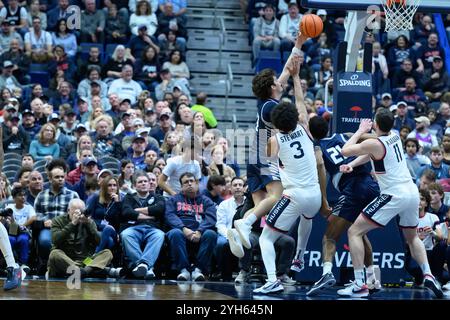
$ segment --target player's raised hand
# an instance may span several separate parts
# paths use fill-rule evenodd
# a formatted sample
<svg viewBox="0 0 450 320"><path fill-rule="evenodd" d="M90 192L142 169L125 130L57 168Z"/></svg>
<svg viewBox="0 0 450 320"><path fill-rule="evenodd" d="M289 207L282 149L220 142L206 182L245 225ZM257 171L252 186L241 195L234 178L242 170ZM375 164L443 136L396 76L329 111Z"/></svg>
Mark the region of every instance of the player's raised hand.
<svg viewBox="0 0 450 320"><path fill-rule="evenodd" d="M299 75L300 67L300 57L297 55L293 55L290 61L286 67L288 70L291 76L294 76Z"/></svg>
<svg viewBox="0 0 450 320"><path fill-rule="evenodd" d="M360 125L358 131L360 131L362 133L366 133L371 131L373 124L372 120L370 119L362 119L360 123Z"/></svg>
<svg viewBox="0 0 450 320"><path fill-rule="evenodd" d="M301 48L306 41L308 40L308 36L302 34L300 30L299 29L296 39L295 47L299 48L297 49L301 49Z"/></svg>

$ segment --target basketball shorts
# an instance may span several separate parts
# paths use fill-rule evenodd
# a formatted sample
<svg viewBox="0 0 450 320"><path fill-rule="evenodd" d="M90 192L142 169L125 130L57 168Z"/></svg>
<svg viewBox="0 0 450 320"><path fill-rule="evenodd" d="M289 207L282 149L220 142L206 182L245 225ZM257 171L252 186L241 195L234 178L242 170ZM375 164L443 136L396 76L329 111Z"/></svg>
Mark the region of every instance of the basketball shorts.
<svg viewBox="0 0 450 320"><path fill-rule="evenodd" d="M403 228L416 228L419 222L419 205L420 199L416 191L411 194L403 194L397 195L381 194L370 203L367 207L363 209L363 216L367 219L379 226L382 227L386 226L393 217L399 216L399 226Z"/></svg>
<svg viewBox="0 0 450 320"><path fill-rule="evenodd" d="M317 187L307 188L301 188L285 189L281 198L275 205L266 217L266 221L267 225L276 230L283 232L288 232L299 216L302 215L308 219L312 219L319 212L321 205L321 194L319 184Z"/></svg>
<svg viewBox="0 0 450 320"><path fill-rule="evenodd" d="M341 189L341 195L338 200L338 201L333 207L332 214L353 223L365 207L380 194L379 186L371 175L361 175L349 179Z"/></svg>
<svg viewBox="0 0 450 320"><path fill-rule="evenodd" d="M269 165L247 164L247 183L249 191L253 193L259 190L264 190L266 185L274 181L280 181L280 178L278 166L274 164Z"/></svg>

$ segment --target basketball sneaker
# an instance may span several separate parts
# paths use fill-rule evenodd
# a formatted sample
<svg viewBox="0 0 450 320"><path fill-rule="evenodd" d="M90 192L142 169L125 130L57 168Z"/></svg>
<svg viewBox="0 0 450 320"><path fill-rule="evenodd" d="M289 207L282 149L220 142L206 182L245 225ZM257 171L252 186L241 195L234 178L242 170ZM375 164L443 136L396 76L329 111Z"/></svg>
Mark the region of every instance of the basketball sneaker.
<svg viewBox="0 0 450 320"><path fill-rule="evenodd" d="M11 290L17 288L21 286L22 276L22 269L19 267L16 268L12 267L8 267L7 270L7 276L6 280L4 284L4 290L6 291Z"/></svg>
<svg viewBox="0 0 450 320"><path fill-rule="evenodd" d="M135 267L132 271L133 276L137 278L144 278L147 273L148 269L148 267L145 263L141 263Z"/></svg>
<svg viewBox="0 0 450 320"><path fill-rule="evenodd" d="M249 225L243 220L245 219L239 219L234 222L234 226L238 233L240 237L243 246L248 249L251 249L251 245L249 236L251 232L251 225Z"/></svg>
<svg viewBox="0 0 450 320"><path fill-rule="evenodd" d="M382 288L380 281L378 280L374 277L369 277L366 282L367 282L367 286L370 294L373 294L381 290L381 286Z"/></svg>
<svg viewBox="0 0 450 320"><path fill-rule="evenodd" d="M357 281L353 281L344 288L337 291L338 295L347 297L351 297L360 298L367 297L369 294L369 290L366 284L364 284L360 286L355 282Z"/></svg>
<svg viewBox="0 0 450 320"><path fill-rule="evenodd" d="M440 285L436 279L435 280L434 276L426 274L424 277L424 286L431 291L432 291L437 298L442 298L443 296L443 292Z"/></svg>
<svg viewBox="0 0 450 320"><path fill-rule="evenodd" d="M302 260L294 259L292 262L290 269L293 271L297 272L301 272L304 268L304 262Z"/></svg>
<svg viewBox="0 0 450 320"><path fill-rule="evenodd" d="M284 286L295 286L297 282L297 281L291 278L290 278L286 273L279 277L278 278Z"/></svg>
<svg viewBox="0 0 450 320"><path fill-rule="evenodd" d="M284 288L280 280L276 280L278 281L272 282L267 281L264 285L259 288L253 290L253 293L260 293L265 294L272 293L276 293L280 292L284 290Z"/></svg>
<svg viewBox="0 0 450 320"><path fill-rule="evenodd" d="M244 270L240 270L239 274L238 275L235 279L235 283L238 284L243 284L247 282L249 276L249 272L248 272Z"/></svg>
<svg viewBox="0 0 450 320"><path fill-rule="evenodd" d="M243 245L242 245L240 237L236 229L228 229L227 232L227 237L228 239L231 252L238 258L242 258L244 256L244 252Z"/></svg>
<svg viewBox="0 0 450 320"><path fill-rule="evenodd" d="M311 289L307 292L307 296L314 296L318 294L319 294L322 289L329 288L335 285L336 281L333 274L329 272L325 274L311 287Z"/></svg>
<svg viewBox="0 0 450 320"><path fill-rule="evenodd" d="M449 291L450 289L450 281L448 282L443 286L442 287L443 290Z"/></svg>

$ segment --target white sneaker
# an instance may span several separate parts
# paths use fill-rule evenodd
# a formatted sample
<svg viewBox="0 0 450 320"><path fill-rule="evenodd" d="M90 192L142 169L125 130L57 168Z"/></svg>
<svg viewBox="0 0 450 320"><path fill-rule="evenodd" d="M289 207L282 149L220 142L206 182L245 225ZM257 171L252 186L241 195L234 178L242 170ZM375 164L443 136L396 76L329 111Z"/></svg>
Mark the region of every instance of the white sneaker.
<svg viewBox="0 0 450 320"><path fill-rule="evenodd" d="M144 278L148 270L148 266L146 264L142 263L141 263L132 270L132 274L137 278Z"/></svg>
<svg viewBox="0 0 450 320"><path fill-rule="evenodd" d="M108 276L109 276L113 278L119 278L121 274L122 270L122 268L110 268L108 272Z"/></svg>
<svg viewBox="0 0 450 320"><path fill-rule="evenodd" d="M434 277L435 276L429 275L428 274L424 276L424 281L423 283L426 288L433 292L436 298L441 298L443 297L443 293L441 287L439 283Z"/></svg>
<svg viewBox="0 0 450 320"><path fill-rule="evenodd" d="M286 274L281 275L283 276L278 277L282 284L286 286L292 286L296 285L297 281L291 278Z"/></svg>
<svg viewBox="0 0 450 320"><path fill-rule="evenodd" d="M239 219L234 222L234 226L238 233L240 237L243 246L248 249L251 249L251 245L249 236L251 232L251 226L247 224L244 220L245 219Z"/></svg>
<svg viewBox="0 0 450 320"><path fill-rule="evenodd" d="M156 278L155 274L153 270L153 268L150 268L147 272L145 276L145 280L152 280Z"/></svg>
<svg viewBox="0 0 450 320"><path fill-rule="evenodd" d="M227 232L227 236L229 243L230 249L233 255L234 255L238 258L240 258L244 257L244 249L242 245L240 237L238 233L235 229L228 229Z"/></svg>
<svg viewBox="0 0 450 320"><path fill-rule="evenodd" d="M304 268L304 262L301 260L297 259L293 259L290 269L295 272L301 272Z"/></svg>
<svg viewBox="0 0 450 320"><path fill-rule="evenodd" d="M191 279L191 275L189 271L185 268L183 268L180 273L177 277L177 280L180 281L190 281Z"/></svg>
<svg viewBox="0 0 450 320"><path fill-rule="evenodd" d="M443 286L442 285L442 289L447 291L450 290L450 281L448 282Z"/></svg>
<svg viewBox="0 0 450 320"><path fill-rule="evenodd" d="M326 288L329 288L335 285L336 281L333 274L329 272L325 274L310 288L311 289L307 292L307 296L313 296L318 295L321 291L322 290Z"/></svg>
<svg viewBox="0 0 450 320"><path fill-rule="evenodd" d="M244 270L240 270L239 274L238 275L235 279L235 283L238 284L243 284L247 282L247 280L249 273Z"/></svg>
<svg viewBox="0 0 450 320"><path fill-rule="evenodd" d="M382 287L380 281L378 280L374 277L371 277L367 279L367 286L369 290L370 294L372 294L381 290Z"/></svg>
<svg viewBox="0 0 450 320"><path fill-rule="evenodd" d="M343 289L341 289L337 291L338 295L348 297L353 297L358 298L367 297L369 294L369 290L366 284L364 284L361 286L357 285L355 280L353 281Z"/></svg>
<svg viewBox="0 0 450 320"><path fill-rule="evenodd" d="M278 280L274 282L270 282L268 281L261 287L253 290L253 293L260 293L264 294L271 293L275 293L283 291L284 289L283 284L282 286L281 281Z"/></svg>
<svg viewBox="0 0 450 320"><path fill-rule="evenodd" d="M192 273L192 280L195 281L205 281L205 276L204 276L199 268L195 268L193 272Z"/></svg>

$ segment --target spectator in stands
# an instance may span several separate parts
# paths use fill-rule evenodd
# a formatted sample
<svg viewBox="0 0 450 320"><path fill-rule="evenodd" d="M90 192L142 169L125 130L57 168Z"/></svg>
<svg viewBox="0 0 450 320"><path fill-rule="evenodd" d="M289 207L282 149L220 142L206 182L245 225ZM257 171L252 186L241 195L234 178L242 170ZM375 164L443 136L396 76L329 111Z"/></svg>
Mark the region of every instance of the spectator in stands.
<svg viewBox="0 0 450 320"><path fill-rule="evenodd" d="M406 36L400 35L395 41L395 43L389 50L388 58L389 68L395 73L403 64L408 58L411 63L411 66L407 68L409 73L410 71L416 68L420 69L418 70L423 70L423 66L422 62L416 55L415 51L411 48L408 40ZM400 83L404 83L400 81Z"/></svg>
<svg viewBox="0 0 450 320"><path fill-rule="evenodd" d="M416 108L418 102L421 101L425 102L428 100L427 99L423 92L420 88L417 88L416 80L412 77L408 77L405 81L405 89L404 91L400 91L397 97L397 101L405 101L408 105L409 106Z"/></svg>
<svg viewBox="0 0 450 320"><path fill-rule="evenodd" d="M401 65L399 70L394 72L392 80L392 88L396 89L400 91L404 91L405 89L405 80L410 77L414 78L415 82L421 87L422 82L421 81L423 75L419 73L415 70L413 68L413 63L411 59L407 58L405 58L401 64ZM391 69L392 71L392 66Z"/></svg>
<svg viewBox="0 0 450 320"><path fill-rule="evenodd" d="M7 88L12 91L23 88L22 87L22 86L17 79L13 74L14 65L11 61L7 60L3 62L3 66L2 71L0 77L0 88L6 87Z"/></svg>
<svg viewBox="0 0 450 320"><path fill-rule="evenodd" d="M27 13L27 24L28 26L32 26L32 19L34 16L38 16L41 20L41 26L43 30L47 30L47 15L42 10L41 12L39 0L31 0L30 3L29 10Z"/></svg>
<svg viewBox="0 0 450 320"><path fill-rule="evenodd" d="M144 25L138 27L138 35L130 39L127 46L131 50L131 54L135 57L136 57L140 58L143 54L145 52L146 48L150 46L151 47L155 50L156 54L159 54L160 48L155 44L156 40L151 36L147 35L146 30L147 27Z"/></svg>
<svg viewBox="0 0 450 320"><path fill-rule="evenodd" d="M186 63L183 61L182 56L180 51L175 50L171 52L169 57L169 61L164 62L162 69L169 69L170 72L172 76L176 80L186 80L187 84L190 77L190 72L188 67Z"/></svg>
<svg viewBox="0 0 450 320"><path fill-rule="evenodd" d="M67 81L73 83L71 84L76 84L74 80L74 76L77 70L75 65L70 57L66 53L64 48L60 45L56 45L53 49L53 55L48 64L48 69L49 73L52 78L56 78L58 76L64 77Z"/></svg>
<svg viewBox="0 0 450 320"><path fill-rule="evenodd" d="M148 46L143 50L142 54L142 58L138 59L135 64L134 68L135 72L135 76L134 78L142 84L149 90L153 89L158 83L158 73L160 69L160 65L157 52L154 47Z"/></svg>
<svg viewBox="0 0 450 320"><path fill-rule="evenodd" d="M25 53L29 56L34 63L44 63L48 61L52 56L53 47L52 44L52 38L50 33L46 31L41 28L41 21L39 17L33 17L33 25L25 35L24 39L25 45Z"/></svg>
<svg viewBox="0 0 450 320"><path fill-rule="evenodd" d="M412 39L415 43L416 48L426 45L427 39L432 32L435 32L435 29L432 23L432 18L428 15L423 15L421 19L420 20L420 24L419 24L414 27L414 31L412 33Z"/></svg>
<svg viewBox="0 0 450 320"><path fill-rule="evenodd" d="M418 54L418 56L423 63L424 70L419 69L416 71L422 72L433 67L433 58L437 56L441 57L441 58L445 59L445 52L439 44L439 39L437 33L431 32L428 37L427 43L420 47Z"/></svg>
<svg viewBox="0 0 450 320"><path fill-rule="evenodd" d="M13 250L17 250L18 260L24 271L29 273L30 269L27 265L29 258L29 252L30 232L29 228L36 219L36 214L33 206L26 202L26 189L19 186L12 189L11 194L14 202L5 207L13 210L13 214L10 219L9 228L9 240Z"/></svg>
<svg viewBox="0 0 450 320"><path fill-rule="evenodd" d="M168 159L165 167L159 179L158 186L165 191L165 195L176 195L182 188L180 181L180 177L187 172L192 173L197 181L199 181L201 177L200 163L196 159L198 153L201 153L201 143L193 136L184 140L181 147L181 154L177 156Z"/></svg>
<svg viewBox="0 0 450 320"><path fill-rule="evenodd" d="M53 106L55 108L59 108L63 104L68 104L73 107L75 105L76 97L76 91L75 91L70 83L66 81L62 81L58 86L57 91L54 96L50 99L49 104Z"/></svg>
<svg viewBox="0 0 450 320"><path fill-rule="evenodd" d="M47 117L44 113L44 103L42 99L38 98L33 98L30 103L31 109L35 117L37 123L41 125L45 124L47 121Z"/></svg>
<svg viewBox="0 0 450 320"><path fill-rule="evenodd" d="M240 176L240 169L238 163L237 163L233 153L234 152L234 148L233 146L230 150L230 143L228 139L224 137L219 137L217 140L216 144L218 145L222 145L225 154L223 162L225 163L232 168L235 173L236 176Z"/></svg>
<svg viewBox="0 0 450 320"><path fill-rule="evenodd" d="M202 193L202 195L206 196L208 198L217 206L224 200L221 195L225 191L226 183L225 179L223 176L219 175L212 175L208 178L207 187Z"/></svg>
<svg viewBox="0 0 450 320"><path fill-rule="evenodd" d="M436 110L431 108L427 112L427 116L430 121L430 125L429 130L430 131L432 135L436 136L436 137L440 142L442 140L443 132L443 130L440 124L437 120L437 112Z"/></svg>
<svg viewBox="0 0 450 320"><path fill-rule="evenodd" d="M57 31L52 34L53 46L61 45L63 47L69 58L74 59L77 52L77 41L75 35L71 33L67 26L67 20L63 19L59 19L57 26Z"/></svg>
<svg viewBox="0 0 450 320"><path fill-rule="evenodd" d="M147 173L140 171L134 175L134 184L137 194L133 195L129 194L124 197L123 204L122 221L128 221L122 227L121 237L126 261L128 269L132 270L132 274L137 278L152 279L156 277L153 269L164 241L164 232L161 230L165 211L165 202L162 196L155 194L156 186L156 176L152 173Z"/></svg>
<svg viewBox="0 0 450 320"><path fill-rule="evenodd" d="M132 149L133 151L131 156L130 159L138 170L143 170L146 168L145 159L145 151L147 146L147 142L145 138L143 136L137 135L133 138L132 143Z"/></svg>
<svg viewBox="0 0 450 320"><path fill-rule="evenodd" d="M81 22L82 26L80 36L80 42L88 42L99 43L104 44L104 39L105 19L105 15L103 10L97 10L95 0L85 0L85 5L86 9L81 13Z"/></svg>
<svg viewBox="0 0 450 320"><path fill-rule="evenodd" d="M30 138L30 140L34 140L36 134L40 131L41 127L39 124L36 124L34 115L30 109L27 109L23 111L22 116L22 125L24 129L28 134Z"/></svg>
<svg viewBox="0 0 450 320"><path fill-rule="evenodd" d="M101 76L101 70L99 66L95 65L90 65L87 70L87 77L81 81L78 85L77 94L84 97L90 98L92 97L91 90L91 83L95 80L100 86L100 96L104 99L107 95L108 88L105 82L101 81L100 74Z"/></svg>
<svg viewBox="0 0 450 320"><path fill-rule="evenodd" d="M11 190L9 181L7 176L2 172L1 174L0 172L0 203L1 207L5 207L6 204L10 203L12 199L11 194Z"/></svg>
<svg viewBox="0 0 450 320"><path fill-rule="evenodd" d="M39 223L35 224L33 232L37 231L38 243L38 249L41 266L45 266L50 250L52 243L52 237L50 228L52 227L53 218L66 214L69 204L72 199L79 198L77 193L66 188L65 185L65 178L67 171L67 167L65 161L61 159L55 159L50 162L47 167L50 186L39 193L35 201L34 206Z"/></svg>
<svg viewBox="0 0 450 320"><path fill-rule="evenodd" d="M82 174L79 181L74 184L71 189L76 192L81 200L86 201L88 197L86 185L90 180L97 180L97 176L100 170L98 168L98 164L97 160L93 157L86 157L81 160L81 166L80 166Z"/></svg>
<svg viewBox="0 0 450 320"><path fill-rule="evenodd" d="M30 139L27 133L23 127L19 123L20 118L19 118L16 107L12 105L7 105L4 110L3 117L4 121L1 123L2 131L2 135L3 149L5 153L9 152L13 152L21 154L28 153L30 143Z"/></svg>
<svg viewBox="0 0 450 320"><path fill-rule="evenodd" d="M182 123L186 125L187 126L191 125L193 121L193 113L191 109L188 105L181 103L183 104L178 104L174 112L174 119L175 123ZM200 137L204 134L201 132Z"/></svg>
<svg viewBox="0 0 450 320"><path fill-rule="evenodd" d="M441 148L442 147L437 146L433 147L432 146L429 157L431 161L431 163L420 168L418 173L416 177L418 179L426 169L430 169L435 173L436 179L445 179L450 178L449 171L450 167L447 165L443 163L443 152Z"/></svg>
<svg viewBox="0 0 450 320"><path fill-rule="evenodd" d="M21 187L25 189L28 188L29 184L29 177L30 173L32 170L32 168L28 167L23 167L19 169L15 177L13 185L13 189L15 187Z"/></svg>
<svg viewBox="0 0 450 320"><path fill-rule="evenodd" d="M308 56L309 56L311 60L311 64L320 64L324 57L331 57L333 54L333 50L332 46L328 40L327 34L324 32L322 32L317 40L317 42L311 46L308 50Z"/></svg>
<svg viewBox="0 0 450 320"><path fill-rule="evenodd" d="M30 153L36 161L44 159L50 161L53 159L59 158L60 154L60 147L56 141L56 128L52 124L48 123L41 127L37 140L32 140L30 147Z"/></svg>
<svg viewBox="0 0 450 320"><path fill-rule="evenodd" d="M127 64L129 65L133 65L134 58L131 54L129 49L125 49L124 45L118 45L115 49L112 55L108 60L106 64L102 70L104 74L103 76L105 83L110 83L112 80L120 78L122 75L122 70L123 66Z"/></svg>
<svg viewBox="0 0 450 320"><path fill-rule="evenodd" d="M320 70L315 72L314 74L315 82L315 87L317 90L321 88L324 88L325 83L333 77L333 70L332 61L331 57L325 56L321 61L321 65Z"/></svg>
<svg viewBox="0 0 450 320"><path fill-rule="evenodd" d="M422 149L422 154L428 154L433 147L438 147L438 143L437 138L430 133L429 128L430 124L430 120L425 116L421 116L415 119L416 127L408 136L408 138L416 138L419 142Z"/></svg>
<svg viewBox="0 0 450 320"><path fill-rule="evenodd" d="M118 159L122 159L123 154L123 150L120 143L112 134L112 121L110 117L111 123L105 114L96 121L95 132L91 135L94 145L94 156L99 157L106 156L110 156L114 157Z"/></svg>
<svg viewBox="0 0 450 320"><path fill-rule="evenodd" d="M132 79L133 73L133 69L132 65L125 64L122 68L121 78L112 81L108 91L109 94L113 92L118 94L119 98L124 99L129 99L131 104L133 104L137 101L137 97L143 89L137 82Z"/></svg>
<svg viewBox="0 0 450 320"><path fill-rule="evenodd" d="M137 2L136 7L136 11L130 15L129 25L131 30L132 35L138 36L138 27L139 29L143 26L146 26L145 31L148 36L153 36L158 28L158 21L153 9L148 1L142 0Z"/></svg>
<svg viewBox="0 0 450 320"><path fill-rule="evenodd" d="M216 206L210 199L198 193L199 187L199 183L197 177L193 174L189 172L185 172L179 177L179 182L182 187L181 192L174 195L167 200L166 205L165 220L170 229L167 234L169 242L172 261L176 269L180 272L176 280L183 281L202 281L206 280L204 273L209 274L211 267L211 260L214 248L217 241L217 233L214 231L216 222ZM197 253L193 269L191 274L188 251L194 249Z"/></svg>
<svg viewBox="0 0 450 320"><path fill-rule="evenodd" d="M161 156L166 160L177 155L178 149L177 147L180 140L180 139L177 133L173 131L168 131L165 135L163 143L161 144L160 153L161 151Z"/></svg>
<svg viewBox="0 0 450 320"><path fill-rule="evenodd" d="M281 17L279 27L279 36L281 40L281 51L290 51L295 44L295 40L297 36L299 23L302 16L299 14L299 10L298 6L296 2L290 2L288 5L288 12ZM281 3L284 1L278 1Z"/></svg>
<svg viewBox="0 0 450 320"><path fill-rule="evenodd" d="M25 54L21 48L19 40L13 38L10 43L10 47L8 51L4 52L3 53L0 58L0 61L11 61L14 65L12 69L13 75L15 76L19 83L24 84L28 84L30 80L30 76L28 74L29 69L30 65L30 58Z"/></svg>
<svg viewBox="0 0 450 320"><path fill-rule="evenodd" d="M19 46L23 48L24 43L22 37L18 32L12 31L8 22L4 20L1 24L0 41L0 48L2 53L4 53L10 50L12 40L17 40L19 44Z"/></svg>
<svg viewBox="0 0 450 320"><path fill-rule="evenodd" d="M158 41L160 49L160 60L163 61L169 60L170 53L175 50L180 51L184 56L186 51L186 40L183 38L178 36L177 32L173 30L168 30L167 33L162 34L158 37Z"/></svg>
<svg viewBox="0 0 450 320"><path fill-rule="evenodd" d="M403 101L400 101L396 104L397 110L396 116L394 122L394 126L393 128L398 131L400 131L401 127L406 126L410 127L412 129L411 130L415 128L416 124L412 118L408 115L409 112L407 103Z"/></svg>
<svg viewBox="0 0 450 320"><path fill-rule="evenodd" d="M217 219L216 226L218 234L216 246L214 252L220 272L221 271L223 281L231 280L232 266L232 260L234 256L230 252L227 236L227 230L232 227L232 223L237 207L243 205L245 199L244 192L244 180L239 177L234 177L231 181L231 189L232 197L220 203L217 208Z"/></svg>
<svg viewBox="0 0 450 320"><path fill-rule="evenodd" d="M100 70L102 70L103 64L101 60L100 54L100 50L98 47L92 46L89 50L89 54L87 59L82 57L79 58L77 62L78 70L79 70L78 75L77 73L79 79L83 79L86 75L87 74L89 69L95 66ZM100 80L100 76L99 79L97 80Z"/></svg>
<svg viewBox="0 0 450 320"><path fill-rule="evenodd" d="M57 29L57 24L58 20L64 18L64 19L68 19L71 15L69 13L67 9L69 6L69 0L58 0L58 5L47 13L47 18L48 30L51 31L56 31Z"/></svg>
<svg viewBox="0 0 450 320"><path fill-rule="evenodd" d="M419 153L420 147L418 140L415 138L407 138L404 143L406 151L406 160L408 168L414 180L422 173L421 169L431 164L431 162L429 158Z"/></svg>
<svg viewBox="0 0 450 320"><path fill-rule="evenodd" d="M450 133L449 135L448 133L444 135L442 139L442 145L444 153L443 156L443 163L450 165Z"/></svg>
<svg viewBox="0 0 450 320"><path fill-rule="evenodd" d="M29 179L29 183L28 187L26 191L26 202L31 205L33 206L35 202L35 200L38 195L43 189L44 184L43 183L43 179L42 175L39 171L35 170L34 170L30 172Z"/></svg>
<svg viewBox="0 0 450 320"><path fill-rule="evenodd" d="M381 52L381 46L379 42L373 42L372 61L372 67L373 87L373 91L375 96L379 99L379 98L383 92L390 91L390 80L388 79L389 71L387 63L386 58Z"/></svg>
<svg viewBox="0 0 450 320"><path fill-rule="evenodd" d="M74 199L69 202L67 214L56 217L52 222L52 240L54 245L49 257L48 266L48 277L65 277L71 274L69 267L79 267L81 278L92 277L105 277L108 273L107 266L111 263L113 256L110 250L106 249L96 253L95 250L100 241L95 222L89 217L85 216L85 203L79 199Z"/></svg>
<svg viewBox="0 0 450 320"><path fill-rule="evenodd" d="M444 67L444 62L440 56L435 56L431 59L433 59L432 68L425 70L423 84L423 88L428 99L432 102L440 101L441 99L445 100L450 98L450 94L447 92L450 87L450 79L448 74ZM443 96L447 94L447 97Z"/></svg>
<svg viewBox="0 0 450 320"><path fill-rule="evenodd" d="M278 52L280 49L279 26L279 21L275 17L275 13L274 8L271 4L267 4L264 9L264 16L260 17L255 21L253 31L254 38L253 43L253 60L255 61L259 57L259 53L262 47L267 49L271 49L275 52Z"/></svg>
<svg viewBox="0 0 450 320"><path fill-rule="evenodd" d="M67 182L72 185L76 185L81 179L82 176L86 170L86 168L84 168L83 161L88 158L93 158L93 154L92 147L88 149L83 149L79 151L79 154L78 161L76 164L76 168L70 171L67 176L66 179Z"/></svg>
<svg viewBox="0 0 450 320"><path fill-rule="evenodd" d="M439 218L440 222L444 222L450 210L450 207L443 203L445 194L443 189L440 184L435 182L428 185L428 191L430 196L430 200L428 206L426 210L432 214L435 214Z"/></svg>
<svg viewBox="0 0 450 320"><path fill-rule="evenodd" d="M190 94L190 92L187 85L188 85L186 81L182 79L177 80L173 78L169 69L165 69L163 68L160 72L160 76L162 80L162 82L155 87L155 96L157 100L164 100L164 94L170 92L168 93L173 92L173 90L175 86L179 86L179 87L183 93Z"/></svg>
<svg viewBox="0 0 450 320"><path fill-rule="evenodd" d="M180 37L179 42L181 44L185 47L187 36L187 31L186 26L187 20L184 14L186 10L186 2L184 1L179 3L184 8L177 9L179 8L174 8L179 5L174 2L166 1L164 0L164 3L160 4L160 10L158 18L158 31L160 32L158 36L158 41L162 43L167 40L166 34L171 30L177 32L177 35Z"/></svg>
<svg viewBox="0 0 450 320"><path fill-rule="evenodd" d="M217 121L211 109L205 106L205 105L207 101L207 94L204 92L199 92L196 97L196 104L191 107L192 110L197 112L201 112L203 114L206 124L208 128L213 128L217 127Z"/></svg>
<svg viewBox="0 0 450 320"><path fill-rule="evenodd" d="M126 194L133 194L136 192L133 187L133 176L135 172L135 167L132 161L128 159L123 159L120 163L120 165L119 186L121 194L125 195Z"/></svg>
<svg viewBox="0 0 450 320"><path fill-rule="evenodd" d="M20 7L17 0L8 0L8 5L3 7L0 11L0 21L6 21L9 23L11 30L24 34L27 27L28 27L27 18L27 11L25 7Z"/></svg>
<svg viewBox="0 0 450 320"><path fill-rule="evenodd" d="M223 145L219 145L217 144L211 148L211 158L212 160L208 167L208 170L209 176L217 175L224 176L230 176L232 177L237 176L236 175L233 169L224 162L225 154L224 148Z"/></svg>
<svg viewBox="0 0 450 320"><path fill-rule="evenodd" d="M124 44L128 41L127 37L128 27L128 19L124 18L123 14L118 14L117 6L115 3L111 3L108 8L107 13L105 24L105 39L107 44L111 43L115 43ZM125 10L127 17L128 15L127 9Z"/></svg>

